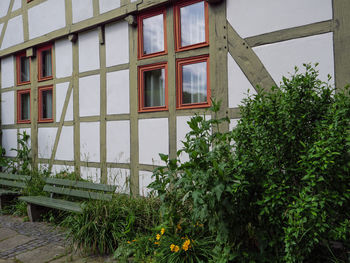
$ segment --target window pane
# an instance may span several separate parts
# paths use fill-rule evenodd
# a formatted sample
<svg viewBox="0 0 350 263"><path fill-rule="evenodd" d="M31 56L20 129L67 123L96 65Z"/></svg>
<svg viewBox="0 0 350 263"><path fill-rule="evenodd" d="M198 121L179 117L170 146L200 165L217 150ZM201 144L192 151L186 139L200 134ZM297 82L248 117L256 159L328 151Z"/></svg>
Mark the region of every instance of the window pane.
<svg viewBox="0 0 350 263"><path fill-rule="evenodd" d="M41 77L47 77L52 76L52 64L51 49L46 50L42 51L41 56L41 60L42 65L41 72Z"/></svg>
<svg viewBox="0 0 350 263"><path fill-rule="evenodd" d="M181 45L182 47L191 45L201 43L206 41L205 36L205 8L204 1L198 3L187 6L180 8L181 26Z"/></svg>
<svg viewBox="0 0 350 263"><path fill-rule="evenodd" d="M42 92L42 119L52 119L52 90L45 90L43 91Z"/></svg>
<svg viewBox="0 0 350 263"><path fill-rule="evenodd" d="M163 14L162 14L155 16L144 19L143 20L143 53L144 55L158 52L164 51L164 31L163 18Z"/></svg>
<svg viewBox="0 0 350 263"><path fill-rule="evenodd" d="M198 63L186 65L182 66L182 104L201 103L206 103L207 101L207 62Z"/></svg>
<svg viewBox="0 0 350 263"><path fill-rule="evenodd" d="M156 70L148 71L144 72L144 107L154 107L165 106L165 69L158 69Z"/></svg>
<svg viewBox="0 0 350 263"><path fill-rule="evenodd" d="M30 93L25 93L20 95L21 97L21 103L20 108L21 106L20 120L29 120L30 118Z"/></svg>
<svg viewBox="0 0 350 263"><path fill-rule="evenodd" d="M21 57L20 58L20 82L26 82L30 81L30 71L29 58L23 56Z"/></svg>

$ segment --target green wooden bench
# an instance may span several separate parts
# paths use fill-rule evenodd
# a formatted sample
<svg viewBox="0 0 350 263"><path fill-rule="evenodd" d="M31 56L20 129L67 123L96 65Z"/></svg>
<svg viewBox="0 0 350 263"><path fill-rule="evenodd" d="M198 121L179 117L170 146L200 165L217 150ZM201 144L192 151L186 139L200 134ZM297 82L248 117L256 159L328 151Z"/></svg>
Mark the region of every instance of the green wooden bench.
<svg viewBox="0 0 350 263"><path fill-rule="evenodd" d="M30 182L31 177L26 175L18 175L14 174L0 173L0 211L6 205L11 202L14 198L18 197L22 192L25 187L26 189L26 184L29 180Z"/></svg>
<svg viewBox="0 0 350 263"><path fill-rule="evenodd" d="M23 196L18 199L27 202L27 208L28 216L31 222L38 220L42 214L46 212L47 208L60 210L77 213L82 213L83 209L81 200L97 200L110 201L116 189L116 186L79 181L54 178L47 178L43 190L50 193L50 197L42 196ZM70 201L61 198L64 197L69 197L80 200Z"/></svg>

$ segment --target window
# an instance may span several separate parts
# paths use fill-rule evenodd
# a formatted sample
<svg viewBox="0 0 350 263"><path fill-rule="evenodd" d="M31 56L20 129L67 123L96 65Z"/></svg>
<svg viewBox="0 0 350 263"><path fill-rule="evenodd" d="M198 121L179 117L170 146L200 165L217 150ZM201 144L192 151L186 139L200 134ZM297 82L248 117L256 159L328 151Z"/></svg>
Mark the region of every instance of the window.
<svg viewBox="0 0 350 263"><path fill-rule="evenodd" d="M195 0L196 1L184 1L179 4L175 5L174 9L175 17L175 42L176 51L179 51L206 46L209 44L209 29L208 6L207 2Z"/></svg>
<svg viewBox="0 0 350 263"><path fill-rule="evenodd" d="M41 81L54 78L53 77L52 70L52 45L49 45L38 48L38 73L38 77L39 81Z"/></svg>
<svg viewBox="0 0 350 263"><path fill-rule="evenodd" d="M23 90L18 90L17 93L17 123L30 123L30 89L27 89Z"/></svg>
<svg viewBox="0 0 350 263"><path fill-rule="evenodd" d="M181 59L177 60L177 108L190 108L210 106L210 98L209 75L209 56L209 55L192 58Z"/></svg>
<svg viewBox="0 0 350 263"><path fill-rule="evenodd" d="M41 87L38 89L39 99L39 122L52 122L53 120L53 88L54 87L51 86L47 87Z"/></svg>
<svg viewBox="0 0 350 263"><path fill-rule="evenodd" d="M24 52L17 55L16 62L17 81L17 85L21 85L30 83L30 58L28 57L26 57L26 53Z"/></svg>
<svg viewBox="0 0 350 263"><path fill-rule="evenodd" d="M142 112L152 111L167 110L168 108L168 103L167 99L168 95L167 88L167 63L161 63L139 67L138 71L139 79L139 111Z"/></svg>
<svg viewBox="0 0 350 263"><path fill-rule="evenodd" d="M161 55L167 54L166 28L166 15L165 10L161 10L144 15L138 17L138 55L139 59Z"/></svg>

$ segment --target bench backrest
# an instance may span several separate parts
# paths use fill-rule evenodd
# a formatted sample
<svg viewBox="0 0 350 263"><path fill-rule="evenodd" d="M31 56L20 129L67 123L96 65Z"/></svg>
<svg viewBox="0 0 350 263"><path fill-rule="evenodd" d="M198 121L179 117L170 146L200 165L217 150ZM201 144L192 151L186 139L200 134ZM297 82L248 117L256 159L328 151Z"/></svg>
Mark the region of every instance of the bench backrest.
<svg viewBox="0 0 350 263"><path fill-rule="evenodd" d="M43 190L52 194L56 194L76 197L88 199L101 200L110 201L116 189L116 186L107 185L103 184L98 184L87 182L70 180L66 179L52 178L46 178L46 184Z"/></svg>
<svg viewBox="0 0 350 263"><path fill-rule="evenodd" d="M30 181L31 177L26 175L18 175L14 174L0 173L0 185L5 186L19 188L26 188L26 182Z"/></svg>

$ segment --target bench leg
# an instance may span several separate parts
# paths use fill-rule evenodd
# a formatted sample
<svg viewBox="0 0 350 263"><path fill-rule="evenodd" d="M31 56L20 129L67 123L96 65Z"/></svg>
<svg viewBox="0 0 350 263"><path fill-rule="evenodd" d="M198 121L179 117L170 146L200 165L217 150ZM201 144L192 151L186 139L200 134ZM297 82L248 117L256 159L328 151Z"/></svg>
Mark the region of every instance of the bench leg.
<svg viewBox="0 0 350 263"><path fill-rule="evenodd" d="M0 210L4 209L4 207L10 204L12 203L10 202L13 202L15 197L14 196L10 196L6 195L4 196L0 196Z"/></svg>
<svg viewBox="0 0 350 263"><path fill-rule="evenodd" d="M40 216L46 212L47 212L47 208L40 206L28 203L27 206L27 212L30 222L34 222L39 221L39 219L42 217Z"/></svg>

